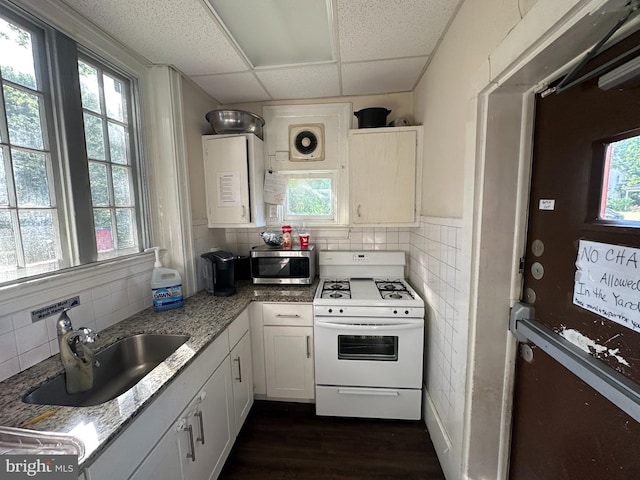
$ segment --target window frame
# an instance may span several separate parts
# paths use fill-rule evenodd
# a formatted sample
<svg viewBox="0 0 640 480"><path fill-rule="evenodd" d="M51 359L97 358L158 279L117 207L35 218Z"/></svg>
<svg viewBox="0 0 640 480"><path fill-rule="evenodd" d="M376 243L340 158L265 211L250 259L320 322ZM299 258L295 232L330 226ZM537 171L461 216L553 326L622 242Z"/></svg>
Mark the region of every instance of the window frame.
<svg viewBox="0 0 640 480"><path fill-rule="evenodd" d="M331 178L331 215L295 215L287 213L287 209L289 193L287 188L285 203L283 207L283 221L287 223L299 224L303 224L307 227L324 226L335 226L339 225L340 213L339 209L340 185L340 172L336 170L289 170L277 172L287 178L287 185L290 178Z"/></svg>
<svg viewBox="0 0 640 480"><path fill-rule="evenodd" d="M53 27L31 14L11 5L1 5L0 10L2 17L39 36L38 47L34 47L34 57L39 56L35 66L38 82L42 81L43 98L48 104L43 113L43 136L49 144L51 183L50 195L55 198L55 206L58 210L58 228L62 255L57 269L45 273L32 275L19 268L12 278L0 280L0 285L8 285L44 277L97 262L106 263L142 254L150 242L149 204L142 147L140 76L143 71L142 65L128 69L130 57L118 66L112 61L104 58L104 50L94 41L88 41L88 47L62 33L57 27ZM131 194L134 199L137 247L135 252L98 260L90 189L88 179L88 162L84 135L79 136L73 132L84 131L77 59L83 58L106 73L128 84L127 113L129 128L129 148L132 177Z"/></svg>
<svg viewBox="0 0 640 480"><path fill-rule="evenodd" d="M640 128L596 140L592 144L592 156L587 195L587 207L585 223L592 228L590 229L602 227L622 227L637 231L640 226L640 221L608 219L602 217L601 213L604 209L603 202L606 201L606 191L607 185L603 184L608 174L605 170L609 167L608 151L611 144L631 138L640 136Z"/></svg>

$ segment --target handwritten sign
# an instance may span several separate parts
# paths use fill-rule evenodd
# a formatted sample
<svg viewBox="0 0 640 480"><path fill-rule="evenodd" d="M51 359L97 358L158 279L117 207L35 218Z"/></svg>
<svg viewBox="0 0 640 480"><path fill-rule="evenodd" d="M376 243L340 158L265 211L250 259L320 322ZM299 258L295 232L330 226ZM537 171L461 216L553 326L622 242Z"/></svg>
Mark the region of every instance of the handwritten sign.
<svg viewBox="0 0 640 480"><path fill-rule="evenodd" d="M576 263L577 268L575 278L573 298L574 304L640 333L640 249L581 240L579 246Z"/></svg>

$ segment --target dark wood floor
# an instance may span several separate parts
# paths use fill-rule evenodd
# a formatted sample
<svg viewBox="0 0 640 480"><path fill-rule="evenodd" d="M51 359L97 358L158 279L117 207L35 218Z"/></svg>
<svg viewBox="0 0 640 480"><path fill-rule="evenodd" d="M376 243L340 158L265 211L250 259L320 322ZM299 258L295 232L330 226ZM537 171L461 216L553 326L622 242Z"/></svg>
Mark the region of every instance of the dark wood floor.
<svg viewBox="0 0 640 480"><path fill-rule="evenodd" d="M223 479L278 480L294 479L298 480L321 479L406 479L443 480L444 476L423 422L361 419L345 419L333 417L315 417L315 405L278 402L256 401L219 478Z"/></svg>

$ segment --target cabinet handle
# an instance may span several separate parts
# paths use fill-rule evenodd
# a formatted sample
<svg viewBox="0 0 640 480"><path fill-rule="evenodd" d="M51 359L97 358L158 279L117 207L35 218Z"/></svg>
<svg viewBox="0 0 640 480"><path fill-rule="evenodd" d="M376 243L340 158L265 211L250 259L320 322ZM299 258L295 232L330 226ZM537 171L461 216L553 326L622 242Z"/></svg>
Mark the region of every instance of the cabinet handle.
<svg viewBox="0 0 640 480"><path fill-rule="evenodd" d="M238 383L242 383L242 378L241 365L241 361L240 357L238 357L234 359L238 364L238 376L235 378L240 382Z"/></svg>
<svg viewBox="0 0 640 480"><path fill-rule="evenodd" d="M300 315L296 314L276 314L276 317L279 318L300 318Z"/></svg>
<svg viewBox="0 0 640 480"><path fill-rule="evenodd" d="M306 337L306 348L307 358L310 358L311 354L310 347L310 337L308 334Z"/></svg>
<svg viewBox="0 0 640 480"><path fill-rule="evenodd" d="M203 419L203 415L202 411L197 411L194 415L194 416L199 418L200 430L200 432L201 436L197 438L196 439L197 442L201 442L204 446L205 442L204 425Z"/></svg>
<svg viewBox="0 0 640 480"><path fill-rule="evenodd" d="M190 452L187 452L186 457L186 458L190 458L193 461L197 460L196 459L195 454L195 446L193 436L193 429L191 425L186 425L188 426L184 427L184 431L187 431L189 435Z"/></svg>
<svg viewBox="0 0 640 480"><path fill-rule="evenodd" d="M360 203L357 207L357 208L356 212L358 217L361 217L361 206Z"/></svg>
<svg viewBox="0 0 640 480"><path fill-rule="evenodd" d="M242 207L242 218L245 218L246 216L246 207L244 204Z"/></svg>

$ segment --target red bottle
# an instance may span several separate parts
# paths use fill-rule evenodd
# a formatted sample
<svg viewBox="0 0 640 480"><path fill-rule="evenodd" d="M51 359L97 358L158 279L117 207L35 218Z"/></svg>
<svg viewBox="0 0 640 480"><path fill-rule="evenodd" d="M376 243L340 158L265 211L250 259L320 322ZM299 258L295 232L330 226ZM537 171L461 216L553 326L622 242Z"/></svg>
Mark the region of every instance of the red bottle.
<svg viewBox="0 0 640 480"><path fill-rule="evenodd" d="M287 250L292 248L292 236L291 238L292 227L289 225L283 225L282 228L283 235L282 238L282 248Z"/></svg>

